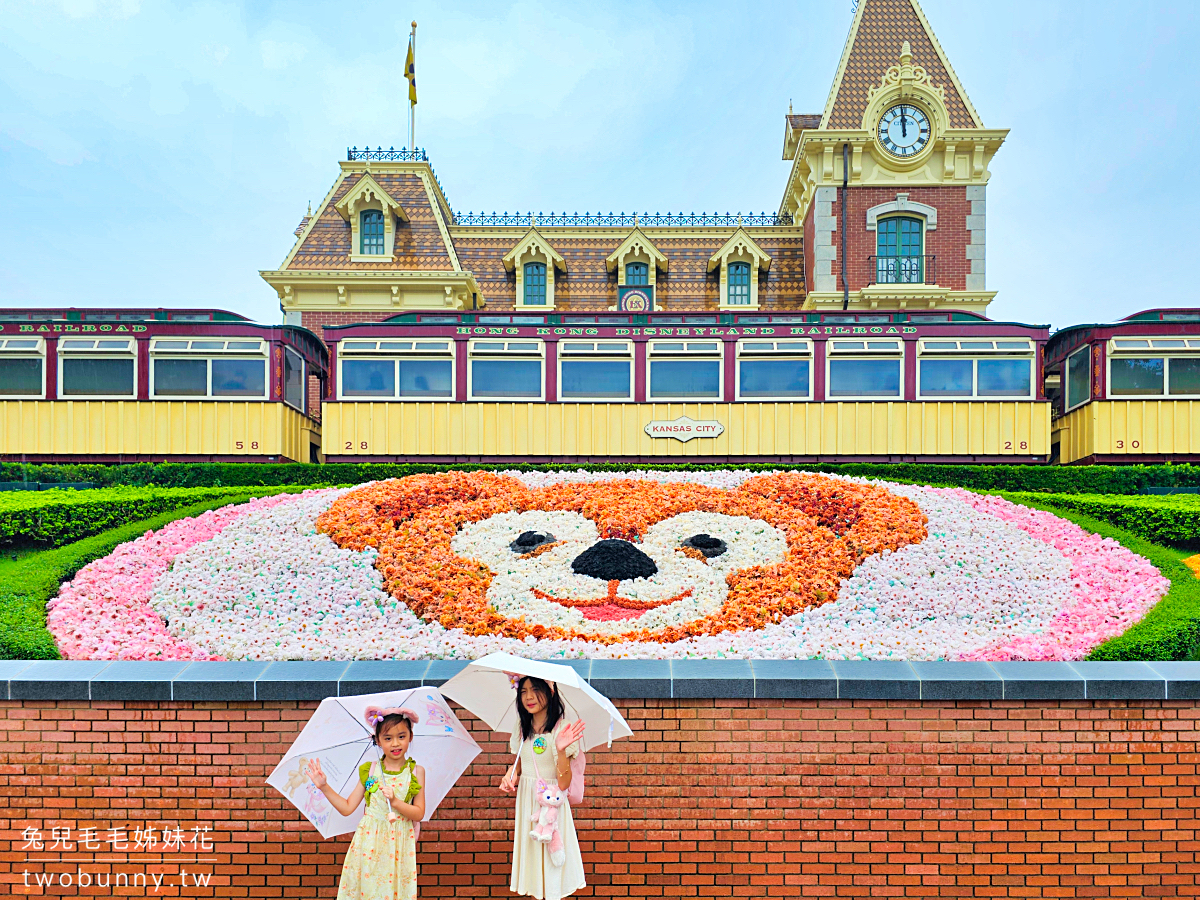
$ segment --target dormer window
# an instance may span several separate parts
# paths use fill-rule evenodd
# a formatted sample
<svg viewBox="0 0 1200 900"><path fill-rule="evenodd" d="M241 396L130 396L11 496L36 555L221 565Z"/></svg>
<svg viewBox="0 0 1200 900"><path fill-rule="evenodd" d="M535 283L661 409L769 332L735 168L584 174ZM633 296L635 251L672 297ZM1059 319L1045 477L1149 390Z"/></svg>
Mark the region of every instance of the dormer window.
<svg viewBox="0 0 1200 900"><path fill-rule="evenodd" d="M524 265L524 278L523 305L546 306L546 264L539 262L529 262Z"/></svg>
<svg viewBox="0 0 1200 900"><path fill-rule="evenodd" d="M513 274L516 289L515 306L519 308L550 310L554 309L555 281L557 272L566 272L566 261L531 224L525 236L501 259L505 269Z"/></svg>
<svg viewBox="0 0 1200 900"><path fill-rule="evenodd" d="M369 209L361 212L360 230L361 242L360 253L364 255L382 255L384 251L384 217L381 210Z"/></svg>
<svg viewBox="0 0 1200 900"><path fill-rule="evenodd" d="M647 263L641 262L631 262L626 265L625 270L625 285L648 285L649 281L649 267Z"/></svg>
<svg viewBox="0 0 1200 900"><path fill-rule="evenodd" d="M731 262L729 266L728 279L728 304L732 306L749 306L751 302L751 268L748 262Z"/></svg>
<svg viewBox="0 0 1200 900"><path fill-rule="evenodd" d="M759 283L761 275L770 267L771 257L764 252L740 225L717 253L710 257L708 264L709 271L718 270L720 308L740 310L757 309L759 305Z"/></svg>

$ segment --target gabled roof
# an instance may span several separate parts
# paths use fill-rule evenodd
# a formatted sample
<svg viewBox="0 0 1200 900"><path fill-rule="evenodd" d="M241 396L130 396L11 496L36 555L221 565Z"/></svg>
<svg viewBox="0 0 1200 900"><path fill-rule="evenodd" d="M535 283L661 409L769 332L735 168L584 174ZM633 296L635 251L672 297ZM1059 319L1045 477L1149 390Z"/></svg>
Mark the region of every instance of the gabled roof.
<svg viewBox="0 0 1200 900"><path fill-rule="evenodd" d="M502 261L505 268L511 271L520 258L530 252L541 252L559 270L566 271L566 262L562 255L539 233L536 227L531 224L528 230L517 244L503 257Z"/></svg>
<svg viewBox="0 0 1200 900"><path fill-rule="evenodd" d="M348 222L360 203L374 201L403 221L408 221L408 217L401 204L386 191L375 179L370 172L366 172L342 198L333 206Z"/></svg>
<svg viewBox="0 0 1200 900"><path fill-rule="evenodd" d="M869 89L879 86L884 75L899 60L904 40L910 43L913 64L924 68L932 84L944 89L950 128L982 128L983 124L957 78L934 33L916 0L860 0L821 121L821 129L859 129L867 107Z"/></svg>
<svg viewBox="0 0 1200 900"><path fill-rule="evenodd" d="M707 269L711 271L721 265L725 258L735 253L743 253L752 257L760 268L765 269L770 268L771 258L750 236L740 225L735 232L709 260Z"/></svg>
<svg viewBox="0 0 1200 900"><path fill-rule="evenodd" d="M669 263L668 259L642 231L640 227L635 226L630 233L606 259L606 267L610 272L616 267L621 259L632 252L638 252L638 248L653 260L657 269L666 270Z"/></svg>

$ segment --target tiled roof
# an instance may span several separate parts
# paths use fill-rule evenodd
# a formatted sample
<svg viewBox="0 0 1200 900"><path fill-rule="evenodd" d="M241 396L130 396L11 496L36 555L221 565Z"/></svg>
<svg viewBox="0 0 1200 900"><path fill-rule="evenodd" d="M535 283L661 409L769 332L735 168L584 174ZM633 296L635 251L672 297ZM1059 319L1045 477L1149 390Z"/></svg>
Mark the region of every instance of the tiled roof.
<svg viewBox="0 0 1200 900"><path fill-rule="evenodd" d="M822 117L821 113L814 114L788 114L787 117L790 127L796 131L819 128Z"/></svg>
<svg viewBox="0 0 1200 900"><path fill-rule="evenodd" d="M656 304L672 310L716 308L720 302L717 273L708 273L708 260L726 242L728 232L711 236L671 238L654 234L654 244L669 260L668 270L658 270L656 281ZM548 234L546 238L565 260L567 271L555 273L555 306L576 309L606 309L617 302L617 274L607 272L606 259L625 237L587 238ZM804 300L803 239L797 234L776 237L754 229L753 239L772 258L771 267L759 273L759 304L767 308L798 308ZM474 273L490 311L511 308L515 301L515 276L505 270L501 260L522 236L459 236L454 241L462 267Z"/></svg>
<svg viewBox="0 0 1200 900"><path fill-rule="evenodd" d="M926 29L910 0L860 0L864 7L852 45L846 51L848 58L833 102L827 128L859 128L868 103L868 90L879 85L888 68L899 63L902 43L907 40L911 49L913 64L924 68L933 84L943 89L951 128L979 128L935 47L935 38Z"/></svg>
<svg viewBox="0 0 1200 900"><path fill-rule="evenodd" d="M372 172L372 176L387 193L401 204L410 221L397 225L393 258L372 262L351 262L351 227L334 206L362 177L361 173L350 174L344 179L328 202L318 213L317 221L288 265L287 269L342 269L354 271L421 270L454 270L444 243L425 188L419 175L412 173L382 173Z"/></svg>

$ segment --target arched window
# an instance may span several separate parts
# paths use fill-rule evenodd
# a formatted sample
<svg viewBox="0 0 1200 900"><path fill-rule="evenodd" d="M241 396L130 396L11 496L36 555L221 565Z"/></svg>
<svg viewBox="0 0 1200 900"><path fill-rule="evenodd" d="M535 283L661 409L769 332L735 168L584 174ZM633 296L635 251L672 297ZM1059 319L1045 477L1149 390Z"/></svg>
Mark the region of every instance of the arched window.
<svg viewBox="0 0 1200 900"><path fill-rule="evenodd" d="M360 240L361 248L360 253L364 255L384 254L384 220L383 213L378 210L365 210L361 213L360 222Z"/></svg>
<svg viewBox="0 0 1200 900"><path fill-rule="evenodd" d="M625 278L626 285L648 285L648 264L639 262L631 262L626 265Z"/></svg>
<svg viewBox="0 0 1200 900"><path fill-rule="evenodd" d="M750 264L743 262L730 262L728 268L728 305L750 305L751 299L750 295L751 279Z"/></svg>
<svg viewBox="0 0 1200 900"><path fill-rule="evenodd" d="M538 262L532 262L524 264L524 286L523 301L524 305L544 306L546 302L546 264Z"/></svg>
<svg viewBox="0 0 1200 900"><path fill-rule="evenodd" d="M876 282L883 284L910 283L924 283L923 222L917 218L900 216L879 219L877 226Z"/></svg>

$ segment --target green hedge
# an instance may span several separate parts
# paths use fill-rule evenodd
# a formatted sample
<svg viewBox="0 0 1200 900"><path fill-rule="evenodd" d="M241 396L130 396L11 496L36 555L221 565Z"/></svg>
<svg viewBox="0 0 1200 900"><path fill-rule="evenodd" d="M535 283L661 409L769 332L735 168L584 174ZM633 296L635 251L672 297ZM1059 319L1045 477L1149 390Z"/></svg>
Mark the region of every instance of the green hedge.
<svg viewBox="0 0 1200 900"><path fill-rule="evenodd" d="M0 493L0 545L56 547L65 545L128 523L141 521L166 512L195 504L248 493L245 487L170 488L119 486L85 491L63 490Z"/></svg>
<svg viewBox="0 0 1200 900"><path fill-rule="evenodd" d="M1200 495L1136 496L1120 496L1085 494L1053 494L1011 493L1008 498L1020 503L1040 500L1061 509L1068 509L1090 516L1131 532L1147 541L1195 551L1200 549Z"/></svg>
<svg viewBox="0 0 1200 900"><path fill-rule="evenodd" d="M1183 660L1200 658L1200 581L1183 562L1192 552L1161 546L1131 532L1043 497L1034 498L1009 493L1008 499L1052 512L1104 537L1112 538L1130 550L1148 559L1171 583L1168 593L1138 624L1094 649L1087 658L1091 660Z"/></svg>
<svg viewBox="0 0 1200 900"><path fill-rule="evenodd" d="M60 655L53 638L46 627L46 602L57 594L61 583L73 577L83 566L112 552L119 544L135 539L147 531L160 528L171 521L237 502L243 502L267 492L258 491L243 492L172 510L150 519L131 523L62 547L31 554L16 560L0 559L0 659L59 659Z"/></svg>
<svg viewBox="0 0 1200 900"><path fill-rule="evenodd" d="M755 470L790 468L924 484L949 485L984 491L1028 491L1042 493L1136 494L1150 487L1172 488L1200 487L1200 466L1187 465L1105 466L957 465L902 463L856 463L791 466L777 464L715 465L550 464L546 465L418 464L396 463L369 464L143 463L124 465L32 465L1 463L0 481L90 482L102 485L154 485L174 487L280 485L347 484L427 472L481 469L557 470L582 468L599 471L625 471L634 469L689 470L736 468Z"/></svg>

